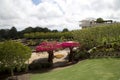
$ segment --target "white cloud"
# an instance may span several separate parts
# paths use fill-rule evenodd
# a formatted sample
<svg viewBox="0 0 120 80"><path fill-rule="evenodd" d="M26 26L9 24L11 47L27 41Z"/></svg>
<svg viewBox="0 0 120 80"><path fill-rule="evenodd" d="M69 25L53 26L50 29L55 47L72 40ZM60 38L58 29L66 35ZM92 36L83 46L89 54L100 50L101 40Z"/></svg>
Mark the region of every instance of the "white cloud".
<svg viewBox="0 0 120 80"><path fill-rule="evenodd" d="M120 9L119 0L41 0L41 3L37 5L36 5L31 1L33 0L0 0L0 28L6 28L14 26L18 28L16 29L23 29L29 26L34 26L32 27L38 26L43 27L47 27L51 29L57 29L62 30L63 28L67 28L71 30L73 29L77 29L79 28L79 24L78 22L83 19L90 17L96 18L101 17L106 18L104 19L109 19L120 20L119 13L120 15Z"/></svg>

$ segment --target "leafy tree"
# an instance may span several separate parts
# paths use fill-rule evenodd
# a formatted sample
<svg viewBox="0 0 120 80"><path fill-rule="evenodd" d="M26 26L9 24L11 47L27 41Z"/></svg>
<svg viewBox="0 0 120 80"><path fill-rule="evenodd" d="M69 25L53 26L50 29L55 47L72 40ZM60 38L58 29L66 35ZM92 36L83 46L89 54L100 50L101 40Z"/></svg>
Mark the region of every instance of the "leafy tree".
<svg viewBox="0 0 120 80"><path fill-rule="evenodd" d="M33 32L33 28L32 27L28 27L26 28L21 32L25 33L29 33Z"/></svg>
<svg viewBox="0 0 120 80"><path fill-rule="evenodd" d="M42 32L43 30L44 29L38 26L34 28L33 27L33 32Z"/></svg>
<svg viewBox="0 0 120 80"><path fill-rule="evenodd" d="M70 31L66 28L64 28L62 32L67 32Z"/></svg>
<svg viewBox="0 0 120 80"><path fill-rule="evenodd" d="M0 32L0 36L1 38L0 39L8 39L9 37L9 29L1 29Z"/></svg>
<svg viewBox="0 0 120 80"><path fill-rule="evenodd" d="M26 61L30 58L31 54L31 52L30 48L29 48L26 46L25 46L18 42L13 41L9 40L11 41L6 41L0 44L0 62L4 67L8 67L10 70L12 78L14 76L14 72L13 71L15 67L19 68L25 64L25 60Z"/></svg>
<svg viewBox="0 0 120 80"><path fill-rule="evenodd" d="M43 32L50 32L52 31L47 28L43 28Z"/></svg>
<svg viewBox="0 0 120 80"><path fill-rule="evenodd" d="M48 56L48 62L52 64L53 64L54 52L56 50L60 49L61 48L61 44L55 41L51 42L43 42L39 45L36 47L36 52L44 52L45 51L46 52L47 51L49 55Z"/></svg>
<svg viewBox="0 0 120 80"><path fill-rule="evenodd" d="M52 32L58 32L58 30L54 29L56 30L52 30Z"/></svg>
<svg viewBox="0 0 120 80"><path fill-rule="evenodd" d="M0 39L4 38L5 36L5 31L6 30L2 29L0 31Z"/></svg>
<svg viewBox="0 0 120 80"><path fill-rule="evenodd" d="M12 27L9 31L9 35L8 33L9 37L9 38L16 39L17 37L17 29L14 27Z"/></svg>
<svg viewBox="0 0 120 80"><path fill-rule="evenodd" d="M99 23L103 23L104 22L103 18L97 18L96 22Z"/></svg>

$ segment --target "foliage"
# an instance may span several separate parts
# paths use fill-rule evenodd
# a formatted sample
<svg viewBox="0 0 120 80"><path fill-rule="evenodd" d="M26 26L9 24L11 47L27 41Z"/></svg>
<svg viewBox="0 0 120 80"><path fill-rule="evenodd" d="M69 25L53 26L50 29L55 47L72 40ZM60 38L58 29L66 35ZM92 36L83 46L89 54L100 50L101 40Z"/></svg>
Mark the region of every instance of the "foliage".
<svg viewBox="0 0 120 80"><path fill-rule="evenodd" d="M97 18L96 22L99 23L103 23L104 22L103 18Z"/></svg>
<svg viewBox="0 0 120 80"><path fill-rule="evenodd" d="M66 28L64 28L62 32L67 32L70 31Z"/></svg>
<svg viewBox="0 0 120 80"><path fill-rule="evenodd" d="M26 64L22 65L22 66L18 68L18 65L15 66L13 70L15 72L23 72L27 71L27 68L28 64ZM7 74L11 71L9 70L10 68L1 64L0 65L0 74Z"/></svg>
<svg viewBox="0 0 120 80"><path fill-rule="evenodd" d="M40 34L40 32L45 33L52 32L50 33L54 32L52 33L58 33L58 30L51 30L47 28L44 28L37 26L35 28L31 27L28 27L21 31L16 31L18 30L14 27L13 27L10 29L0 29L0 40L2 40L6 39L4 40L8 39L6 40L11 39L16 39L23 38L24 36L24 34L35 33L39 32ZM30 37L32 36L28 37L29 38L34 38L34 37ZM38 37L35 37L35 39L36 38ZM42 38L44 39L43 36ZM26 38L27 37L25 37L25 38Z"/></svg>
<svg viewBox="0 0 120 80"><path fill-rule="evenodd" d="M63 32L65 33L58 32L54 33L56 32L49 32L45 33L41 32L37 32L33 33L28 33L24 34L25 39L26 38L37 39L61 39L59 38L64 37L66 39L71 39L72 37L72 36L71 32Z"/></svg>
<svg viewBox="0 0 120 80"><path fill-rule="evenodd" d="M71 32L73 33L73 37L75 41L76 40L80 42L81 46L82 47L86 50L88 50L94 47L105 44L106 43L110 43L116 41L120 42L120 27L119 29L120 25L120 24L113 24L109 25L103 26L88 28L80 30L78 30Z"/></svg>
<svg viewBox="0 0 120 80"><path fill-rule="evenodd" d="M52 32L58 32L58 30L54 29L56 30L52 30Z"/></svg>
<svg viewBox="0 0 120 80"><path fill-rule="evenodd" d="M13 26L10 30L8 29L1 29L0 32L0 40L3 39L14 39L18 38L18 33L16 28L14 27Z"/></svg>
<svg viewBox="0 0 120 80"><path fill-rule="evenodd" d="M90 56L91 58L95 58L106 57L120 57L120 52L119 54L120 50L120 43L113 42L113 43L106 44L99 46L93 48L89 50Z"/></svg>
<svg viewBox="0 0 120 80"><path fill-rule="evenodd" d="M36 40L34 40L30 39L29 41L28 39L26 44L29 46L35 46L39 44L40 43Z"/></svg>
<svg viewBox="0 0 120 80"><path fill-rule="evenodd" d="M48 62L41 62L40 60L36 60L32 62L29 66L29 70L39 70L49 68L53 65L52 64Z"/></svg>
<svg viewBox="0 0 120 80"><path fill-rule="evenodd" d="M90 54L86 51L77 50L75 55L74 60L77 61L90 58Z"/></svg>
<svg viewBox="0 0 120 80"><path fill-rule="evenodd" d="M9 30L8 34L10 38L15 39L18 37L17 29L14 27L13 27Z"/></svg>
<svg viewBox="0 0 120 80"><path fill-rule="evenodd" d="M17 65L17 68L19 68L24 65L25 61L29 59L31 55L31 51L28 47L21 44L22 43L12 41L10 40L11 41L6 41L1 44L0 45L0 61L1 65L5 66L3 67L8 67L10 69L12 77L14 74L13 75L13 70Z"/></svg>

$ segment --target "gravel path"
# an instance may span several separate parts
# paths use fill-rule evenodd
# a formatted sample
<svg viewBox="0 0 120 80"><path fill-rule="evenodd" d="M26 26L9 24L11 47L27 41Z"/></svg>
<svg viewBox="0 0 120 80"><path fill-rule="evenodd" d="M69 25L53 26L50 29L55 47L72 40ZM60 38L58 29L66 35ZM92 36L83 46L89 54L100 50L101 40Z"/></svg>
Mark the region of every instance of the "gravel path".
<svg viewBox="0 0 120 80"><path fill-rule="evenodd" d="M31 63L32 61L42 58L40 59L44 58L48 58L48 53L46 52L41 52L39 53L32 53L30 60L29 58L29 63ZM54 53L54 55L59 54L65 55L63 57L59 59L55 58L53 59L53 63L60 62L61 62L65 61L65 57L68 55L69 51L69 49L63 49L65 50L61 50Z"/></svg>

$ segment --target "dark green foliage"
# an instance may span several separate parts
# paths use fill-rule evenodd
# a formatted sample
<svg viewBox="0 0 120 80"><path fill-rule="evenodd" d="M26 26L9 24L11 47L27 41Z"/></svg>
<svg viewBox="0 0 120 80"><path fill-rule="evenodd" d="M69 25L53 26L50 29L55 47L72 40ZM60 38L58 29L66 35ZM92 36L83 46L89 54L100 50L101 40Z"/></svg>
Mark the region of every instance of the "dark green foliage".
<svg viewBox="0 0 120 80"><path fill-rule="evenodd" d="M50 32L52 31L47 28L45 28L39 27L38 26L34 28L30 27L26 28L21 32L26 33L39 32Z"/></svg>
<svg viewBox="0 0 120 80"><path fill-rule="evenodd" d="M104 22L103 18L97 18L96 22L99 23L103 23Z"/></svg>
<svg viewBox="0 0 120 80"><path fill-rule="evenodd" d="M87 51L78 51L80 52L76 52L78 53L76 54L74 59L77 61L85 59L87 59L91 56L90 55Z"/></svg>
<svg viewBox="0 0 120 80"><path fill-rule="evenodd" d="M32 62L29 66L29 70L39 70L47 68L49 68L53 65L52 64L46 61L47 62L41 62L41 60L36 60Z"/></svg>
<svg viewBox="0 0 120 80"><path fill-rule="evenodd" d="M81 46L82 47L80 47L75 51L75 55L74 59L77 61L90 58L90 55L87 50L83 49L85 48Z"/></svg>
<svg viewBox="0 0 120 80"><path fill-rule="evenodd" d="M54 29L56 30L52 30L52 32L58 32L58 30Z"/></svg>
<svg viewBox="0 0 120 80"><path fill-rule="evenodd" d="M10 71L12 76L14 75L13 72L13 71L16 67L19 68L17 69L22 68L20 67L24 65L26 60L28 60L31 56L31 52L30 48L29 48L26 46L25 46L22 44L18 42L13 41L9 40L11 41L6 41L0 44L0 66L1 64L4 68L5 67L9 68Z"/></svg>
<svg viewBox="0 0 120 80"><path fill-rule="evenodd" d="M9 31L8 33L9 37L9 38L14 39L16 39L18 37L17 30L15 27L12 27Z"/></svg>
<svg viewBox="0 0 120 80"><path fill-rule="evenodd" d="M67 32L70 31L66 28L64 28L62 32Z"/></svg>
<svg viewBox="0 0 120 80"><path fill-rule="evenodd" d="M28 64L26 64L22 65L22 66L18 68L18 65L15 66L13 70L15 72L23 72L27 71ZM0 74L6 74L10 73L10 68L8 67L3 66L5 65L0 64Z"/></svg>

